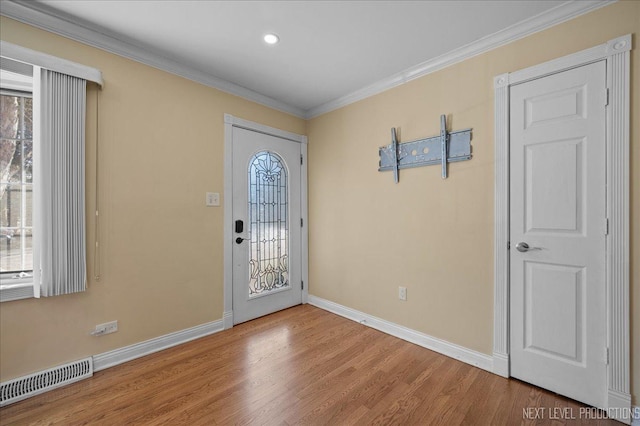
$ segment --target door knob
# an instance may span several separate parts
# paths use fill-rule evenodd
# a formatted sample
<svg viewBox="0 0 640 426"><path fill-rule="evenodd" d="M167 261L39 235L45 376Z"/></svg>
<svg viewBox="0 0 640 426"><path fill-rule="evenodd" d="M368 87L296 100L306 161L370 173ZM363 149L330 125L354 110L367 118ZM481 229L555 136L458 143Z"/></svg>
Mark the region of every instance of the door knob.
<svg viewBox="0 0 640 426"><path fill-rule="evenodd" d="M237 244L241 244L245 239L246 238L237 237L235 241Z"/></svg>
<svg viewBox="0 0 640 426"><path fill-rule="evenodd" d="M527 252L533 250L541 250L541 248L537 247L531 247L525 242L520 242L516 244L516 249L521 252Z"/></svg>

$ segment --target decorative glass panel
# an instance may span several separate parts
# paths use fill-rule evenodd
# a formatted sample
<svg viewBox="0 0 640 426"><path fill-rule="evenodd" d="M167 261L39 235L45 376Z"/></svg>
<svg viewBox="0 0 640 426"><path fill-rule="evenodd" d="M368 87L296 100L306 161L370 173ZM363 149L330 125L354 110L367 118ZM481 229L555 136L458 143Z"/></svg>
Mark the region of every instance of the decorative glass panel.
<svg viewBox="0 0 640 426"><path fill-rule="evenodd" d="M289 287L288 254L289 225L288 216L288 176L281 157L272 152L264 151L256 154L252 159L249 166L249 200L248 205L249 213L250 269L249 292L250 296L256 296L268 292Z"/></svg>

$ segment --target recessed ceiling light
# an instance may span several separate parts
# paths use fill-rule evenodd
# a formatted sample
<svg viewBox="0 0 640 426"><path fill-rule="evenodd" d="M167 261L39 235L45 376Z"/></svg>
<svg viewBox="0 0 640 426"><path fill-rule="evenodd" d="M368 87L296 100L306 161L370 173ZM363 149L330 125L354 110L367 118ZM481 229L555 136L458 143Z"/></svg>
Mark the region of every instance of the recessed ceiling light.
<svg viewBox="0 0 640 426"><path fill-rule="evenodd" d="M279 37L275 34L271 33L264 35L264 41L268 44L275 44L279 42Z"/></svg>

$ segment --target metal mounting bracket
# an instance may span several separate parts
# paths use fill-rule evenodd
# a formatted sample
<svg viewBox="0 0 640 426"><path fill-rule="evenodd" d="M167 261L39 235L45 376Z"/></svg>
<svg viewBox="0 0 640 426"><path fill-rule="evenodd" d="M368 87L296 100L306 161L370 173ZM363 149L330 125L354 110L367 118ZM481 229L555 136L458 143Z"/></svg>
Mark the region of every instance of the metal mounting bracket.
<svg viewBox="0 0 640 426"><path fill-rule="evenodd" d="M468 160L472 158L470 141L472 129L467 129L454 132L446 132L446 115L440 115L441 127L440 135L404 143L398 143L397 138L396 128L391 128L392 140L391 145L379 148L379 171L393 170L395 183L399 182L399 169L424 166L437 164L441 164L443 180L448 178L447 163Z"/></svg>

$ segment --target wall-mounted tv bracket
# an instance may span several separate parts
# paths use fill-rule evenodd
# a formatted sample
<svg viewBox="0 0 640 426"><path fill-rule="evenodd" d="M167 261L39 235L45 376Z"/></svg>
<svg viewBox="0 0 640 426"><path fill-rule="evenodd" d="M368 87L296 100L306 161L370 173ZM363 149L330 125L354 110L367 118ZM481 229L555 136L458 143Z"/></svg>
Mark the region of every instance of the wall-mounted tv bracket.
<svg viewBox="0 0 640 426"><path fill-rule="evenodd" d="M399 144L397 140L396 128L391 128L392 143L379 149L379 171L393 170L395 183L399 183L399 169L417 167L437 164L441 164L443 180L447 178L447 163L468 160L472 158L470 141L472 128L453 132L446 132L446 115L440 115L441 127L441 135Z"/></svg>

